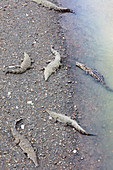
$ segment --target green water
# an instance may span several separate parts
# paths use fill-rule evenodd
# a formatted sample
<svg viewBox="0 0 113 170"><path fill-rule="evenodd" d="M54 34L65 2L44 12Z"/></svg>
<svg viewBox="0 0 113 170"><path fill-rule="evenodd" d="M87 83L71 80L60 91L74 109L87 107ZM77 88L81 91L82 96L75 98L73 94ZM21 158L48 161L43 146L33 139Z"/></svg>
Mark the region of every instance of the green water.
<svg viewBox="0 0 113 170"><path fill-rule="evenodd" d="M83 169L102 169L113 170L113 92L109 92L98 83L91 77L87 75L81 70L75 67L75 62L76 60L89 66L96 69L104 76L106 84L113 89L113 0L72 0L74 1L66 0L59 0L58 2L65 6L75 10L76 15L72 14L63 14L61 19L61 23L66 39L67 47L68 55L69 53L68 59L72 66L72 72L74 81L77 82L74 86L75 91L74 100L75 105L77 105L81 119L79 120L80 124L84 126L88 130L97 134L97 137L93 138L87 138L83 136L79 136L79 140L80 154L86 158L82 162L76 164Z"/></svg>

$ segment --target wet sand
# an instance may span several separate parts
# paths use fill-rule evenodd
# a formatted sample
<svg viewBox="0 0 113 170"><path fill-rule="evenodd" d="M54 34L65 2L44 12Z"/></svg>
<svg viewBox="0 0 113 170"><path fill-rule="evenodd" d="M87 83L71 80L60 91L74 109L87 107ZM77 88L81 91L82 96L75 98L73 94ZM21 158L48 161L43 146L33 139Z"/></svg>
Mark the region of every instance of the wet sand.
<svg viewBox="0 0 113 170"><path fill-rule="evenodd" d="M4 169L42 169L46 170L51 169L75 169L76 165L75 158L81 160L77 149L77 138L78 134L74 128L64 126L60 123L55 123L53 119L51 120L45 110L45 108L70 116L73 118L77 118L77 113L75 108L74 110L73 99L73 80L70 74L71 69L67 57L65 41L62 29L59 24L59 19L63 14L38 6L37 4L30 1L25 1L9 0L9 1L0 1L0 54L1 58L0 67L0 109L1 107L0 119L0 168ZM20 147L14 144L14 139L11 133L10 128L14 120L15 120L21 117L24 118L23 122L25 126L24 131L19 127L19 132L26 136L31 143L35 150L37 150L37 154L39 161L39 167L35 168L34 164L22 151ZM63 66L54 74L52 74L47 82L45 82L41 68L47 65L46 62L54 58L50 51L51 44L61 54ZM24 52L27 52L34 61L35 59L34 68L26 71L25 73L16 75L10 74L5 75L3 71L7 66L20 63ZM27 104L29 100L32 104Z"/></svg>

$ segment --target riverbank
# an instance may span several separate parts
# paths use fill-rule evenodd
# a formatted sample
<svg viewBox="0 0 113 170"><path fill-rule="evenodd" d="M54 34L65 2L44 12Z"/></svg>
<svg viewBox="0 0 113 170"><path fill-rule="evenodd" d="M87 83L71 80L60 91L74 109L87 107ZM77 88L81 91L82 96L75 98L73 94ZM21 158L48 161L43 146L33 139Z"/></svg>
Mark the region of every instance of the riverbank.
<svg viewBox="0 0 113 170"><path fill-rule="evenodd" d="M59 123L55 123L54 120L50 120L48 115L45 111L45 108L76 118L77 114L73 104L73 89L72 87L73 81L70 75L70 69L66 52L65 40L62 29L59 24L59 17L64 14L57 13L57 12L40 7L35 3L28 1L21 2L21 1L11 1L4 1L0 2L0 30L1 34L0 51L1 55L0 70L1 79L0 84L1 101L0 105L1 109L0 120L1 127L0 146L0 151L1 167L5 169L36 169L32 161L25 156L19 146L15 146L12 134L11 133L10 128L14 120L18 119L20 117L24 118L24 123L25 127L24 130L20 129L20 132L25 135L32 144L35 150L38 150L37 155L39 159L39 165L38 169L76 169L75 155L77 157L78 148L76 144L78 133L70 127L66 127ZM55 57L51 55L50 48L51 44L61 54L63 66L54 74L53 73L46 83L44 80L42 68L48 64L45 63ZM20 63L24 52L27 52L34 61L35 59L34 68L26 71L25 73L16 75L11 74L5 75L3 69L10 65Z"/></svg>
<svg viewBox="0 0 113 170"><path fill-rule="evenodd" d="M97 0L93 1L88 0L86 1L81 0L77 1L76 0L70 1L58 0L62 3L75 11L76 11L76 16L72 15L70 16L66 14L59 20L64 31L64 35L66 39L67 50L70 62L72 67L71 68L73 79L76 83L74 88L74 92L73 100L74 104L78 106L80 124L85 126L85 128L94 133L98 135L95 137L91 137L79 136L78 140L79 144L79 154L83 159L82 161L78 161L75 157L76 167L79 167L81 169L112 169L113 165L112 164L113 150L111 145L113 137L112 128L113 124L112 123L113 118L112 114L113 102L113 94L100 85L99 83L95 82L93 78L87 75L81 70L75 67L75 62L78 61L86 64L92 68L97 69L97 71L103 75L106 83L112 88L113 83L112 76L113 70L112 63L113 53L112 44L113 38L112 40L113 31L111 25L113 25L112 16L113 11L111 1L101 1Z"/></svg>

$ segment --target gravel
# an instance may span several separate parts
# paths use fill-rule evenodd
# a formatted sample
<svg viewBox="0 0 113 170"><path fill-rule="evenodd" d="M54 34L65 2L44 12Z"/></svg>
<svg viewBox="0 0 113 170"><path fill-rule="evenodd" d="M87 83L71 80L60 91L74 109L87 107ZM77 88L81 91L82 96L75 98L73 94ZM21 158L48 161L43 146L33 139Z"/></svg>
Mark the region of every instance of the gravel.
<svg viewBox="0 0 113 170"><path fill-rule="evenodd" d="M75 169L75 163L74 159L76 151L77 134L75 130L70 127L66 127L59 123L55 123L53 119L49 119L49 117L45 110L45 108L70 116L73 114L76 118L76 109L74 109L73 100L73 92L72 85L73 81L69 73L70 67L65 64L69 64L67 58L65 40L62 29L59 24L59 18L62 15L54 11L41 7L30 1L5 0L0 2L0 54L1 58L0 67L0 106L1 110L0 117L0 167L4 169L42 169L46 170L63 169ZM19 132L26 136L33 146L36 151L37 149L37 154L39 161L39 167L36 168L32 161L24 154L19 146L15 146L13 137L11 133L10 128L14 120L15 120L21 117L24 118L24 126L18 126ZM52 45L60 52L63 66L54 74L52 74L46 83L44 80L42 68L47 65L46 62L54 58L50 51L50 46ZM34 68L26 71L25 73L16 75L10 74L5 75L4 70L7 66L15 64L20 64L24 52L27 52L34 61L35 59Z"/></svg>

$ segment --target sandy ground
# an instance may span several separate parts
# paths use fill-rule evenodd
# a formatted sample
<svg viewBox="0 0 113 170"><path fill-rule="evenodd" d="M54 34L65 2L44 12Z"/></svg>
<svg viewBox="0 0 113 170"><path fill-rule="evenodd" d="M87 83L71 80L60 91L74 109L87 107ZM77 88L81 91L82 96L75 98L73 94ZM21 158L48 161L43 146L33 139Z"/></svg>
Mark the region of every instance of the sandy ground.
<svg viewBox="0 0 113 170"><path fill-rule="evenodd" d="M0 125L0 168L5 170L10 169L42 169L46 170L51 169L51 170L58 169L76 169L75 155L77 158L77 147L76 145L78 133L70 127L65 127L60 123L56 123L52 120L50 120L48 115L45 111L46 108L69 116L73 114L73 118L76 118L76 112L73 105L73 97L72 79L69 73L70 67L67 58L65 42L65 39L63 35L63 31L59 24L59 18L63 15L51 10L41 7L31 1L5 0L0 2L0 54L1 58L0 63ZM24 118L23 122L25 126L24 131L19 127L19 132L26 136L36 151L39 162L39 167L36 168L34 164L22 151L20 147L14 144L14 139L11 133L10 128L14 120L15 120L21 117ZM44 81L43 72L39 70L48 64L45 62L54 58L50 51L50 45L53 45L56 50L60 52L63 66L54 74L53 73L47 82ZM16 75L10 74L5 75L3 71L7 66L14 64L19 64L23 58L23 52L27 52L34 61L35 59L34 68L27 71L25 73ZM27 104L28 100L33 102L31 104Z"/></svg>

